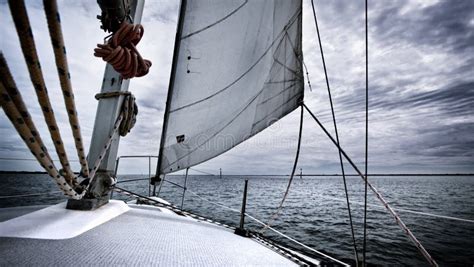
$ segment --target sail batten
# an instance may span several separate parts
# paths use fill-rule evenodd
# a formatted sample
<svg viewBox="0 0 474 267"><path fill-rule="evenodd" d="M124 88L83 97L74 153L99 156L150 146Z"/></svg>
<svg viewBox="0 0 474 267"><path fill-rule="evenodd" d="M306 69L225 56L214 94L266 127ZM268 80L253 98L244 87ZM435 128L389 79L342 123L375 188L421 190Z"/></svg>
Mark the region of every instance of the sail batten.
<svg viewBox="0 0 474 267"><path fill-rule="evenodd" d="M275 0L247 0L242 2L215 0L202 1L198 0L187 0L182 6L180 18L181 24L176 41L172 72L159 157L158 174L165 174L190 167L210 159L227 151L266 128L298 107L303 97L303 79L301 45L301 0Z"/></svg>

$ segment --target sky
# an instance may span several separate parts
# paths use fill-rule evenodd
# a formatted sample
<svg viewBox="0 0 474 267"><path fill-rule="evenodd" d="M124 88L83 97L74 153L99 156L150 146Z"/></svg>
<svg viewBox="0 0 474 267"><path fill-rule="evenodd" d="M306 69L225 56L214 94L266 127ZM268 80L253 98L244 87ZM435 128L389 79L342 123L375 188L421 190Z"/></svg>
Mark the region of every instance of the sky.
<svg viewBox="0 0 474 267"><path fill-rule="evenodd" d="M474 0L398 0L394 1L369 1L369 173L449 173L474 172ZM365 66L364 1L335 0L331 1L315 1L316 9L342 146L359 168L363 169L365 136ZM129 135L121 139L118 155L158 155L164 108L167 93L178 13L179 1L147 0L142 22L146 30L138 48L143 57L151 60L153 65L148 76L131 80L130 89L137 98L139 110L137 122ZM103 61L93 56L93 49L106 35L100 28L96 16L100 11L94 1L78 0L74 1L58 1L77 107L86 149L90 144L97 104L94 95L99 92L105 65ZM195 167L196 170L217 173L221 167L224 174L290 174L295 156L299 121L299 111L294 111L259 134L220 156ZM31 0L26 3L45 79L69 157L75 170L79 168L57 75L45 17L41 1ZM303 52L313 90L305 89L305 103L330 131L334 133L325 80L310 1L303 0ZM6 58L12 73L47 147L55 155L27 70L6 0L0 0L0 21L2 32L0 47ZM298 165L306 173L340 173L338 151L306 112L304 119L301 153ZM24 161L4 159L32 159L33 157L4 114L0 111L0 170L19 171L37 171L42 169L34 160ZM123 160L118 173L148 174L148 160ZM157 168L153 162L152 173ZM347 172L353 172L347 164Z"/></svg>

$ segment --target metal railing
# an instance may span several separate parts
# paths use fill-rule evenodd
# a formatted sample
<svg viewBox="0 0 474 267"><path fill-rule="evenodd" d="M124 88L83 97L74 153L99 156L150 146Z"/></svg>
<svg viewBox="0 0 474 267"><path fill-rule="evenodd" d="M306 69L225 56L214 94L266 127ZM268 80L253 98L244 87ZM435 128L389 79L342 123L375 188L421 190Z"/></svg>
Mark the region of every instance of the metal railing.
<svg viewBox="0 0 474 267"><path fill-rule="evenodd" d="M152 179L151 170L151 159L154 158L158 159L158 156L144 155L124 155L126 156L121 156L117 157L116 162L114 173L114 176L117 177L118 167L119 169L119 164L121 159L140 158L147 158L148 160L148 177L147 179L149 180L148 189L148 194L150 197L151 193L151 177ZM145 179L134 179L135 181L142 180L147 180Z"/></svg>
<svg viewBox="0 0 474 267"><path fill-rule="evenodd" d="M152 188L151 180L152 176L151 171L151 159L158 159L158 156L146 155L123 155L125 156L121 156L117 157L116 162L114 173L114 176L117 178L120 161L122 159L138 159L143 158L148 159L148 178L144 178L130 179L116 182L119 183L133 182L138 181L147 180L149 181L148 186L148 194L149 198L152 194L151 193L151 186ZM161 182L166 182L172 185L180 188L184 190L185 192L186 188L186 185L180 185L171 181L165 179ZM209 173L197 170L195 170L195 171L212 175L215 175ZM184 191L183 194L184 196Z"/></svg>

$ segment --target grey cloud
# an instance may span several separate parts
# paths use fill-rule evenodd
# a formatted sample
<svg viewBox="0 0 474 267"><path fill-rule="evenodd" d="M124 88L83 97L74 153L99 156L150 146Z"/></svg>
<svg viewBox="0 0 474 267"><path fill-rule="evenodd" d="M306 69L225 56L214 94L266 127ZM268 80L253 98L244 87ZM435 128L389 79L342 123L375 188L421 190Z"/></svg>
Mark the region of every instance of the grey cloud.
<svg viewBox="0 0 474 267"><path fill-rule="evenodd" d="M145 22L154 20L162 23L175 25L176 23L178 10L179 6L179 1L162 2L164 1L156 2L147 3L147 9L145 9L145 15L143 18Z"/></svg>
<svg viewBox="0 0 474 267"><path fill-rule="evenodd" d="M424 129L421 127L416 131L417 135L423 135L422 144L419 139L415 142L407 145L406 148L410 147L410 149L414 155L442 157L465 157L470 158L474 157L474 136L468 133L474 133L474 125L471 123L458 123L453 125L445 126L438 125L434 122L436 128Z"/></svg>
<svg viewBox="0 0 474 267"><path fill-rule="evenodd" d="M439 1L429 6L429 2L401 0L397 1L369 1L370 67L370 168L381 172L426 171L474 171L474 107L474 93L473 18L474 2L467 0ZM357 164L363 162L364 110L364 1L335 0L326 2L315 1L339 125L341 142ZM178 1L147 1L143 18L146 32L139 48L142 54L153 61L152 70L148 76L132 81L130 89L137 97L139 108L138 122L131 133L121 140L119 154L157 154L162 123L178 8ZM97 4L83 1L59 1L63 18L69 57L81 120L86 140L90 139L96 103L93 97L100 85L102 66L101 61L84 57L103 36L95 19ZM213 172L222 167L225 173L265 173L288 174L294 159L299 112L295 111L268 129L232 150L196 168ZM332 132L332 124L310 3L304 0L304 35L305 61L309 68L313 92L306 91L305 101ZM306 172L338 172L339 164L336 149L306 115L299 166ZM0 113L0 132L13 138L3 139L0 146L0 156L13 155L31 157L19 138L14 138L14 130L4 116ZM32 86L21 58L16 62L11 57L12 67L18 85L27 88ZM32 21L45 23L40 0L33 3L27 2ZM6 30L9 41L2 42L2 49L6 53L18 52L14 29ZM78 28L88 37L82 42L74 42L66 33ZM2 15L8 19L0 18L7 25L10 19L9 9L0 0ZM33 105L32 112L40 110L34 104L34 91L28 89L25 93ZM57 115L65 129L62 133L68 133L67 117ZM140 173L143 169L131 164L128 173ZM68 154L74 155L72 143L68 141ZM43 32L35 31L35 37L48 34L44 26ZM76 23L71 23L71 14L77 13ZM51 91L56 90L57 84L51 84ZM37 48L44 51L50 48L42 46ZM12 167L0 164L0 169ZM38 122L44 119L38 114ZM89 21L96 22L91 28ZM41 125L46 140L47 134Z"/></svg>
<svg viewBox="0 0 474 267"><path fill-rule="evenodd" d="M395 42L399 39L404 39L418 44L443 47L453 52L460 53L472 52L474 47L474 1L469 1L455 0L453 1L441 1L433 5L423 8L419 10L413 9L407 12L401 12L405 5L396 5L400 3L392 3L392 6L383 10L373 21L373 27L378 38L391 39ZM381 5L387 4L385 1L378 4Z"/></svg>
<svg viewBox="0 0 474 267"><path fill-rule="evenodd" d="M439 109L443 115L458 116L472 115L474 108L474 81L469 81L448 86L427 92L414 92L411 94L406 94L400 95L394 99L392 94L390 98L381 96L381 90L378 90L378 94L370 104L371 108L380 110L395 109L416 109L430 107L434 107ZM355 99L343 101L345 103L350 106L362 104L364 100L360 97L356 101ZM383 91L388 91L388 88L384 88Z"/></svg>
<svg viewBox="0 0 474 267"><path fill-rule="evenodd" d="M155 111L161 112L164 110L163 106L159 103L157 103L156 98L148 98L146 99L139 99L138 102L139 110L142 108L151 109Z"/></svg>

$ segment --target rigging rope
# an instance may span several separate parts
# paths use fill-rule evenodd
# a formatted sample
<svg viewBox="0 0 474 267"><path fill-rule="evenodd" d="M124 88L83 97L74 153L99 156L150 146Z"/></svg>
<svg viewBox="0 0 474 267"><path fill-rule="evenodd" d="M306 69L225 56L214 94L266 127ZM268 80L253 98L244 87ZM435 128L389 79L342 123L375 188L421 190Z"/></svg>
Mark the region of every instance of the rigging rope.
<svg viewBox="0 0 474 267"><path fill-rule="evenodd" d="M14 1L10 0L9 5L29 72L41 107L63 169L58 171L53 162L35 126L18 90L2 53L0 53L0 73L1 77L0 90L0 103L5 113L12 123L17 131L39 163L56 182L64 194L74 199L79 199L84 196L92 181L115 135L125 136L135 124L137 112L134 96L129 93L124 97L120 113L117 119L112 132L109 136L104 147L89 174L89 182L86 188L78 184L75 176L70 168L68 160L51 105L42 73L25 5L23 0ZM69 117L78 150L79 155L83 154L82 139L80 134L77 113L74 103L67 63L64 44L59 23L59 15L55 1L51 2L45 1L45 10L48 20L51 38L53 44L59 76L68 112L73 118ZM87 167L83 165L85 158L80 156L82 168Z"/></svg>
<svg viewBox="0 0 474 267"><path fill-rule="evenodd" d="M39 140L41 140L39 134L34 126L31 128L24 122L32 119L29 113L26 109L19 111L19 109L6 89L2 79L0 86L0 103L5 113L14 126L18 133L30 150L40 164L56 182L59 187L64 193L66 195L72 198L77 199L81 197L70 184L56 168L48 153L47 154L45 148L40 145ZM11 92L13 90L17 93L16 97L17 101L21 101L22 105L24 105L23 101L16 87L17 86L8 88ZM4 54L0 54L2 59Z"/></svg>
<svg viewBox="0 0 474 267"><path fill-rule="evenodd" d="M412 242L413 242L420 252L425 258L432 266L438 266L436 262L412 233L394 210L383 197L378 191L371 183L367 181L366 177L359 169L331 135L324 126L311 111L303 102L304 109L305 108L328 137L336 147L338 147L345 158L357 173L365 182L366 180L368 186L385 207L391 214L393 216L397 223L407 235Z"/></svg>
<svg viewBox="0 0 474 267"><path fill-rule="evenodd" d="M29 113L16 86L15 82L11 74L6 61L2 52L0 50L0 80L4 87L7 92L8 97L13 101L13 104L21 115L21 117L16 117L17 122L21 118L26 125L34 139L33 140L37 143L40 148L41 153L44 153L45 156L49 157L49 153L40 136L38 131L35 126ZM2 96L5 98L6 102L6 96ZM36 158L32 160L37 160Z"/></svg>
<svg viewBox="0 0 474 267"><path fill-rule="evenodd" d="M94 49L94 56L100 57L105 61L112 65L115 70L121 74L124 79L129 79L135 77L140 77L147 74L152 64L151 61L142 58L142 57L136 48L144 33L144 27L140 24L133 25L123 21L120 27L105 44L97 44L98 47Z"/></svg>
<svg viewBox="0 0 474 267"><path fill-rule="evenodd" d="M60 160L65 178L68 183L72 185L77 185L77 181L74 174L71 169L69 164L68 159L57 123L55 119L54 112L47 92L47 88L44 80L31 29L30 24L25 5L23 0L10 0L9 5L10 9L20 42L24 57L27 65L31 80L34 86L36 94L52 139L53 139L55 148Z"/></svg>
<svg viewBox="0 0 474 267"><path fill-rule="evenodd" d="M0 160L13 161L38 161L34 158L16 158L4 157L0 157ZM54 159L51 161L58 161L60 160ZM71 160L69 160L74 162L75 161L77 162L77 160Z"/></svg>
<svg viewBox="0 0 474 267"><path fill-rule="evenodd" d="M138 111L137 107L135 103L135 98L132 93L127 93L124 98L122 105L119 116L117 118L111 133L108 137L102 150L95 162L89 176L90 178L89 184L90 186L92 181L95 177L95 175L113 140L116 134L120 134L121 136L125 136L133 127L135 123Z"/></svg>
<svg viewBox="0 0 474 267"><path fill-rule="evenodd" d="M60 171L58 171L50 157L46 152L46 148L40 146L38 140L41 140L39 133L36 129L32 121L29 113L25 106L20 94L12 79L13 84L8 83L8 92L4 85L4 81L10 79L4 79L3 75L5 71L9 72L8 68L2 54L0 52L0 68L2 76L2 81L0 84L0 103L5 113L15 127L17 131L39 163L56 182L64 194L74 199L80 199L85 193L88 187L84 189L80 188L73 188L65 179ZM133 109L129 109L129 106L135 106L133 94L126 96L122 105L121 113L117 119L112 132L109 136L104 147L92 168L89 175L89 186L94 178L103 158L108 150L115 134L119 133L123 136L130 131L137 113ZM20 110L10 95L9 90L15 96L16 102L20 102L20 105L26 108ZM31 120L32 128L25 122Z"/></svg>
<svg viewBox="0 0 474 267"><path fill-rule="evenodd" d="M294 163L289 181L286 190L282 199L277 209L274 214L270 217L270 219L266 225L261 229L260 233L264 233L266 229L270 227L273 222L278 216L288 195L291 184L293 180L297 165L299 157L301 142L302 133L303 125L303 104L301 104L300 121L298 137L297 149L295 158Z"/></svg>
<svg viewBox="0 0 474 267"><path fill-rule="evenodd" d="M330 104L334 127L337 144L340 145L339 135L338 134L338 130L332 97L328 75L325 60L320 34L319 28L317 20L316 12L313 0L311 0L313 15L315 23L320 50L322 61L325 77ZM356 264L357 267L359 265L358 261L359 259L354 230L349 197L345 173L344 164L342 156L340 149L339 148L338 152L341 170L343 181L344 187L349 218L350 224L351 234L352 238Z"/></svg>
<svg viewBox="0 0 474 267"><path fill-rule="evenodd" d="M71 83L71 79L67 63L66 50L62 34L60 17L56 1L44 0L44 8L46 15L47 21L56 62L58 74L68 116L76 148L77 153L81 167L81 173L84 177L88 177L89 173L88 163L85 156L83 141L82 137L74 99L74 95Z"/></svg>

